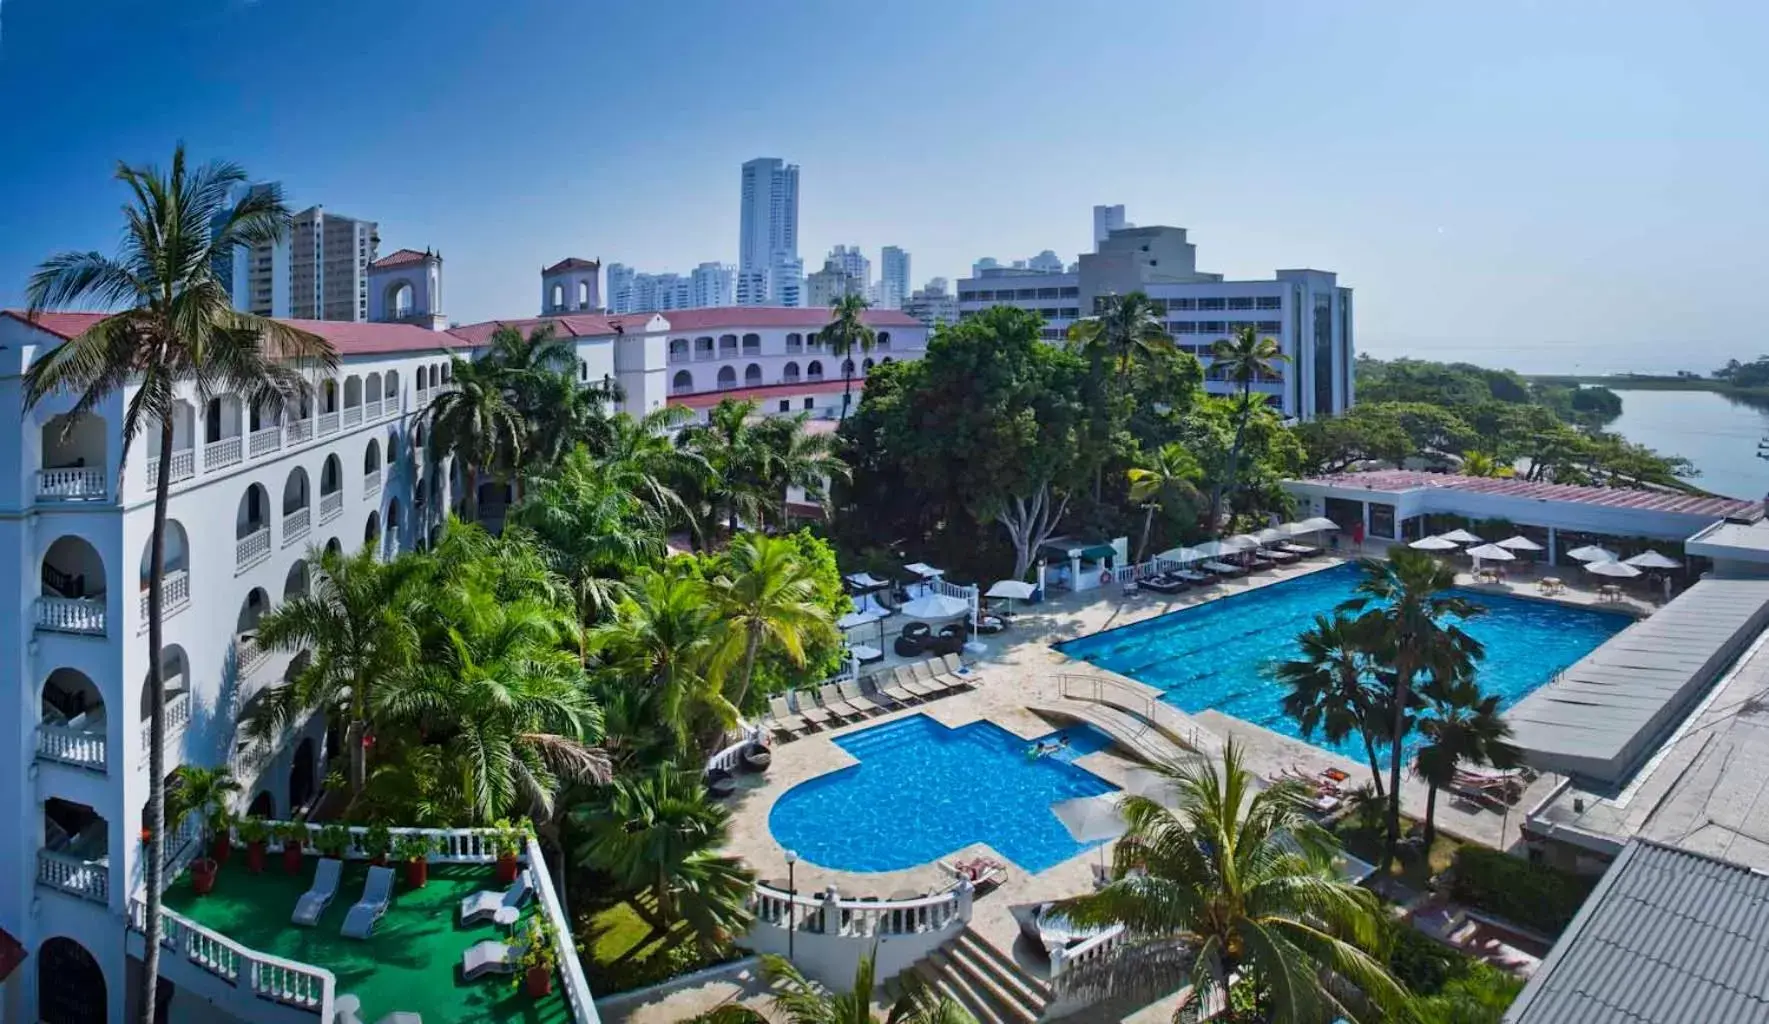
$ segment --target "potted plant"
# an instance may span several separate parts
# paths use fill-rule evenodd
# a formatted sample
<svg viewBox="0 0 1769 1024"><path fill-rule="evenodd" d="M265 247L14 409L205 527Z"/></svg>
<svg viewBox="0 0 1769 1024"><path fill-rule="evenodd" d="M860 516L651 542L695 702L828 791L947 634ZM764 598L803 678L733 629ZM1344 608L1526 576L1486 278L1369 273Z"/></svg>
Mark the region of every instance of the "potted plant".
<svg viewBox="0 0 1769 1024"><path fill-rule="evenodd" d="M517 975L530 998L540 998L551 994L553 983L553 972L559 966L553 931L539 913L530 918L527 936L519 958Z"/></svg>
<svg viewBox="0 0 1769 1024"><path fill-rule="evenodd" d="M427 855L435 849L435 841L430 835L423 833L404 833L395 840L392 848L394 857L406 865L406 876L408 888L421 888L427 884Z"/></svg>
<svg viewBox="0 0 1769 1024"><path fill-rule="evenodd" d="M246 845L248 871L253 874L261 874L264 868L266 850L273 829L271 823L256 817L248 817L240 821L236 830L239 837Z"/></svg>
<svg viewBox="0 0 1769 1024"><path fill-rule="evenodd" d="M336 822L324 826L317 835L316 844L323 856L343 860L350 843L351 836L348 827Z"/></svg>
<svg viewBox="0 0 1769 1024"><path fill-rule="evenodd" d="M493 844L497 855L497 870L496 879L499 884L509 884L515 880L519 866L519 855L529 834L526 821L514 825L507 819L501 819L494 824Z"/></svg>
<svg viewBox="0 0 1769 1024"><path fill-rule="evenodd" d="M305 823L291 821L278 823L274 827L275 836L282 844L285 873L292 875L301 873L303 863L303 846L309 835L309 830Z"/></svg>
<svg viewBox="0 0 1769 1024"><path fill-rule="evenodd" d="M201 848L209 855L197 857L190 865L196 893L203 896L212 890L220 865L230 852L230 830L233 815L228 807L229 797L241 788L227 767L207 768L181 765L174 772L173 784L168 788L165 812L169 832L175 832L190 814L198 814L203 823L204 835L200 838Z"/></svg>
<svg viewBox="0 0 1769 1024"><path fill-rule="evenodd" d="M393 839L389 828L383 823L375 823L367 829L362 839L362 848L375 866L386 866L388 859L388 855L393 845Z"/></svg>

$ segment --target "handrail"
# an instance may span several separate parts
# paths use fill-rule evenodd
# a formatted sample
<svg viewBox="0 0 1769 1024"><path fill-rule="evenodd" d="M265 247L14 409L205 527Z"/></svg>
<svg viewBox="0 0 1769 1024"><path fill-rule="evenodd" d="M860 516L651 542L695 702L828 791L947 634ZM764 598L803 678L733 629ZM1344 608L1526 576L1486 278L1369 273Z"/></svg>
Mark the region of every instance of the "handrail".
<svg viewBox="0 0 1769 1024"><path fill-rule="evenodd" d="M874 938L891 935L904 935L943 930L955 921L969 921L974 888L968 879L962 879L950 890L904 899L876 900L841 897L832 887L822 892L786 892L760 881L754 886L751 901L757 923L799 932Z"/></svg>
<svg viewBox="0 0 1769 1024"><path fill-rule="evenodd" d="M717 752L707 760L705 767L707 773L721 770L732 771L736 768L744 751L757 743L762 738L763 730L759 725L752 725L739 721L740 739Z"/></svg>
<svg viewBox="0 0 1769 1024"><path fill-rule="evenodd" d="M428 860L437 863L493 863L499 858L493 839L501 832L494 828L432 828L396 827L386 830L395 840L403 836L427 836L434 840ZM365 860L378 856L365 849L364 840L370 828L366 826L345 826L351 839L343 852L345 860ZM273 827L291 824L307 829L306 845L312 848L319 833L330 825L305 821L293 822L266 820L263 824ZM235 835L234 846L243 845Z"/></svg>
<svg viewBox="0 0 1769 1024"><path fill-rule="evenodd" d="M569 924L565 919L545 864L544 855L536 839L531 836L526 839L526 854L531 876L538 891L540 905L554 934L555 948L567 1003L576 1024L599 1024L599 1015L594 1005L593 994L584 974L581 960L576 950Z"/></svg>
<svg viewBox="0 0 1769 1024"><path fill-rule="evenodd" d="M1102 704L1139 716L1164 735L1200 753L1218 754L1222 747L1221 739L1180 710L1122 681L1102 676L1063 673L1058 676L1061 695L1067 698Z"/></svg>
<svg viewBox="0 0 1769 1024"><path fill-rule="evenodd" d="M257 997L315 1013L322 1024L332 1021L336 991L336 976L328 970L254 950L169 909L162 908L163 946L195 966L235 986L245 988ZM127 927L138 934L146 935L146 905L140 898L129 899Z"/></svg>
<svg viewBox="0 0 1769 1024"><path fill-rule="evenodd" d="M1071 968L1081 963L1102 958L1124 941L1127 932L1123 924L1116 924L1067 948L1058 947L1050 952L1050 977L1054 987L1061 989L1060 979Z"/></svg>

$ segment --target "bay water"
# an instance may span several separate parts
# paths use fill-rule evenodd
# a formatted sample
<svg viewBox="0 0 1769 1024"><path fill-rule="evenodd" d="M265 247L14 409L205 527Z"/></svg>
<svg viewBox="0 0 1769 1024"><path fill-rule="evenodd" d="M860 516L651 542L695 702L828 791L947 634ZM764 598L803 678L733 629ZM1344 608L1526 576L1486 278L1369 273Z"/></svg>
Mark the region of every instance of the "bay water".
<svg viewBox="0 0 1769 1024"><path fill-rule="evenodd" d="M1769 434L1769 402L1754 405L1710 391L1628 390L1612 387L1622 399L1623 413L1606 428L1666 455L1680 455L1692 461L1701 474L1691 481L1703 489L1727 496L1756 500L1769 494L1769 462L1757 457L1758 441Z"/></svg>

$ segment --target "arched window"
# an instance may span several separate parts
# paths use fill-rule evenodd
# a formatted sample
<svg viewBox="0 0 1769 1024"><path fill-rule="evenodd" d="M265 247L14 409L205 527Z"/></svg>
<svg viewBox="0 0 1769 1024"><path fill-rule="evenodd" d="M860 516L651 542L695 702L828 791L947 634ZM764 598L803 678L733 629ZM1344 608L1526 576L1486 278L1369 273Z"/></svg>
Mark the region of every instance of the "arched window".
<svg viewBox="0 0 1769 1024"><path fill-rule="evenodd" d="M587 281L579 280L577 290L577 305L579 309L588 309L590 305L589 290L589 285Z"/></svg>
<svg viewBox="0 0 1769 1024"><path fill-rule="evenodd" d="M402 319L411 315L414 308L415 293L410 284L401 282L397 284L393 291L390 304L392 308L394 317Z"/></svg>
<svg viewBox="0 0 1769 1024"><path fill-rule="evenodd" d="M760 338L758 334L752 333L747 333L742 336L741 343L742 354L747 356L760 354Z"/></svg>
<svg viewBox="0 0 1769 1024"><path fill-rule="evenodd" d="M377 439L370 439L365 449L363 464L363 471L365 476L372 474L378 474L380 470L380 447Z"/></svg>
<svg viewBox="0 0 1769 1024"><path fill-rule="evenodd" d="M562 284L555 282L551 288L550 309L557 310L564 306L564 290Z"/></svg>
<svg viewBox="0 0 1769 1024"><path fill-rule="evenodd" d="M813 382L821 381L823 378L823 366L820 360L813 360L808 365L806 371L806 380Z"/></svg>
<svg viewBox="0 0 1769 1024"><path fill-rule="evenodd" d="M800 369L799 364L795 361L790 361L784 365L782 373L782 382L791 383L797 382L800 378Z"/></svg>
<svg viewBox="0 0 1769 1024"><path fill-rule="evenodd" d="M786 351L789 353L798 353L802 351L803 347L803 338L801 334L796 332L786 334Z"/></svg>
<svg viewBox="0 0 1769 1024"><path fill-rule="evenodd" d="M686 370L681 370L674 375L671 388L672 394L684 394L691 393L694 389L692 374Z"/></svg>
<svg viewBox="0 0 1769 1024"><path fill-rule="evenodd" d="M718 344L718 349L720 357L730 357L738 354L738 337L732 333L720 336Z"/></svg>
<svg viewBox="0 0 1769 1024"><path fill-rule="evenodd" d="M844 359L842 366L842 371L845 376L852 376L855 369L855 363L850 359Z"/></svg>
<svg viewBox="0 0 1769 1024"><path fill-rule="evenodd" d="M875 348L889 350L891 339L889 332L880 332L876 335L875 344Z"/></svg>
<svg viewBox="0 0 1769 1024"><path fill-rule="evenodd" d="M728 366L724 366L719 369L717 377L717 387L722 390L734 388L736 385L736 374L734 368Z"/></svg>
<svg viewBox="0 0 1769 1024"><path fill-rule="evenodd" d="M893 361L892 357L886 356L881 358L880 365L891 364Z"/></svg>
<svg viewBox="0 0 1769 1024"><path fill-rule="evenodd" d="M862 376L869 372L874 368L875 364L874 360L870 358L863 359L861 370Z"/></svg>
<svg viewBox="0 0 1769 1024"><path fill-rule="evenodd" d="M746 387L760 386L763 382L762 370L759 364L751 363L745 368L744 382Z"/></svg>
<svg viewBox="0 0 1769 1024"><path fill-rule="evenodd" d="M668 341L668 356L670 362L685 362L690 358L689 341L685 338L673 338Z"/></svg>
<svg viewBox="0 0 1769 1024"><path fill-rule="evenodd" d="M694 353L695 359L710 359L714 354L714 339L709 336L696 337L694 344Z"/></svg>

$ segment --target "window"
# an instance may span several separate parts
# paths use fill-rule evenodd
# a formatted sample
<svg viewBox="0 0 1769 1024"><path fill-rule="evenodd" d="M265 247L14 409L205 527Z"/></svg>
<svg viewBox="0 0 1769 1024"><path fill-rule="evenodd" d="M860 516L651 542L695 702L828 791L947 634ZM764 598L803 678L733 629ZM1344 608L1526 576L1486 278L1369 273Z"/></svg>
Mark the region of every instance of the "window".
<svg viewBox="0 0 1769 1024"><path fill-rule="evenodd" d="M1199 321L1196 325L1197 332L1204 334L1226 334L1226 324L1222 321Z"/></svg>
<svg viewBox="0 0 1769 1024"><path fill-rule="evenodd" d="M1037 289L1020 289L1015 292L1014 297L1018 300L1035 300L1037 297Z"/></svg>
<svg viewBox="0 0 1769 1024"><path fill-rule="evenodd" d="M693 382L691 374L687 370L677 371L673 379L671 390L673 394L685 394L693 391Z"/></svg>
<svg viewBox="0 0 1769 1024"><path fill-rule="evenodd" d="M875 348L882 350L889 350L891 343L891 337L889 332L878 332L875 342Z"/></svg>
<svg viewBox="0 0 1769 1024"><path fill-rule="evenodd" d="M1062 319L1078 319L1080 315L1079 307L1064 307L1061 311Z"/></svg>
<svg viewBox="0 0 1769 1024"><path fill-rule="evenodd" d="M1055 288L1038 288L1036 298L1041 300L1046 299L1054 299L1059 298L1059 289Z"/></svg>
<svg viewBox="0 0 1769 1024"><path fill-rule="evenodd" d="M963 302L977 301L978 292L974 291L960 291L958 294L958 300Z"/></svg>
<svg viewBox="0 0 1769 1024"><path fill-rule="evenodd" d="M783 399L778 402L778 411L782 413L790 412L791 408L791 403L790 399Z"/></svg>
<svg viewBox="0 0 1769 1024"><path fill-rule="evenodd" d="M1227 299L1227 309L1233 311L1250 310L1254 308L1254 302L1252 297L1231 297Z"/></svg>
<svg viewBox="0 0 1769 1024"><path fill-rule="evenodd" d="M1079 294L1079 288L1074 286L1060 288L1060 297L1065 298L1078 298Z"/></svg>
<svg viewBox="0 0 1769 1024"><path fill-rule="evenodd" d="M684 338L676 338L669 341L669 361L674 362L688 361L689 356L689 340Z"/></svg>
<svg viewBox="0 0 1769 1024"><path fill-rule="evenodd" d="M1221 298L1201 298L1197 300L1197 309L1201 311L1221 311L1225 309L1226 305L1225 299Z"/></svg>
<svg viewBox="0 0 1769 1024"><path fill-rule="evenodd" d="M821 362L814 360L807 365L806 372L806 379L809 381L821 381L823 378L823 366Z"/></svg>
<svg viewBox="0 0 1769 1024"><path fill-rule="evenodd" d="M1263 310L1275 310L1281 308L1281 297L1277 296L1261 296L1256 299L1255 308Z"/></svg>
<svg viewBox="0 0 1769 1024"><path fill-rule="evenodd" d="M1167 324L1170 333L1179 334L1194 334L1197 330L1197 323L1188 321L1178 321Z"/></svg>
<svg viewBox="0 0 1769 1024"><path fill-rule="evenodd" d="M811 397L807 397L803 399L803 409L808 411L814 409L814 399Z"/></svg>
<svg viewBox="0 0 1769 1024"><path fill-rule="evenodd" d="M797 382L800 377L800 369L799 364L795 361L789 361L784 367L782 373L782 381L788 383Z"/></svg>
<svg viewBox="0 0 1769 1024"><path fill-rule="evenodd" d="M717 387L722 390L734 388L737 380L735 369L729 366L724 366L719 369L717 377Z"/></svg>
<svg viewBox="0 0 1769 1024"><path fill-rule="evenodd" d="M1315 407L1313 411L1316 416L1334 415L1333 372L1334 355L1332 333L1333 323L1331 294L1322 293L1314 296L1314 369ZM1379 534L1391 538L1393 509L1389 507L1389 529ZM1374 517L1376 505L1372 505L1372 534L1377 533Z"/></svg>
<svg viewBox="0 0 1769 1024"><path fill-rule="evenodd" d="M746 387L751 387L760 386L763 382L762 370L759 364L751 363L745 368L744 381Z"/></svg>
<svg viewBox="0 0 1769 1024"><path fill-rule="evenodd" d="M1169 300L1169 309L1175 311L1191 311L1197 309L1197 300L1190 298L1177 298Z"/></svg>
<svg viewBox="0 0 1769 1024"><path fill-rule="evenodd" d="M1038 310L1039 314L1047 319L1053 320L1058 318L1060 314L1060 309L1056 307L1046 307Z"/></svg>
<svg viewBox="0 0 1769 1024"><path fill-rule="evenodd" d="M789 353L797 353L802 351L803 345L803 336L799 333L795 332L787 334L786 339L786 351Z"/></svg>
<svg viewBox="0 0 1769 1024"><path fill-rule="evenodd" d="M1272 320L1270 321L1258 321L1256 325L1256 330L1263 334L1276 334L1282 330L1282 326L1281 321Z"/></svg>
<svg viewBox="0 0 1769 1024"><path fill-rule="evenodd" d="M738 339L736 335L728 334L720 336L718 343L718 351L721 356L733 356L737 354L738 346Z"/></svg>
<svg viewBox="0 0 1769 1024"><path fill-rule="evenodd" d="M742 353L745 355L759 355L760 351L760 338L758 334L751 333L743 335L741 342Z"/></svg>

